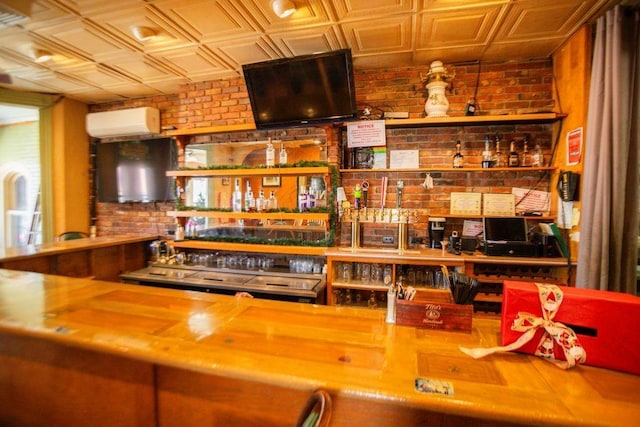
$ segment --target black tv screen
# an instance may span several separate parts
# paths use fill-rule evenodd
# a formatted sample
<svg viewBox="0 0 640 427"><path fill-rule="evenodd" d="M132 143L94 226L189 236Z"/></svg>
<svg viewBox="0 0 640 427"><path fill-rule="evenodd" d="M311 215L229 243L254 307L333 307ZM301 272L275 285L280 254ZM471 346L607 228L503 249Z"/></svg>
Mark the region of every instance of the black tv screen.
<svg viewBox="0 0 640 427"><path fill-rule="evenodd" d="M128 202L140 202L171 201L175 200L174 179L166 176L166 171L177 168L177 151L175 141L169 137L153 139L98 143L96 149L96 184L98 201L123 203Z"/></svg>
<svg viewBox="0 0 640 427"><path fill-rule="evenodd" d="M494 242L499 241L513 241L526 242L528 239L528 231L526 219L522 217L484 217L484 230L485 240Z"/></svg>
<svg viewBox="0 0 640 427"><path fill-rule="evenodd" d="M350 49L344 49L324 53L307 55L243 65L243 71L256 127L260 129L306 125L355 119L357 115L353 67Z"/></svg>

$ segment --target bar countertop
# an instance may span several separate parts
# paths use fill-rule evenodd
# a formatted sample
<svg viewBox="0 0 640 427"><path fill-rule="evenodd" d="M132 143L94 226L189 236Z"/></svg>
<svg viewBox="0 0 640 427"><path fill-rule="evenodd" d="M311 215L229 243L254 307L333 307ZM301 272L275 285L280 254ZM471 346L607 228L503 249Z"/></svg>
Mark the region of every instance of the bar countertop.
<svg viewBox="0 0 640 427"><path fill-rule="evenodd" d="M447 332L386 324L384 311L332 306L320 306L155 288L0 269L0 333L23 336L205 374L309 391L322 388L335 395L350 395L398 406L494 421L535 425L605 425L620 426L635 425L640 418L640 376L586 366L564 371L536 357L512 353L494 355L475 361L459 351L459 346L486 347L497 345L500 323L498 319L474 318L472 334ZM418 377L448 381L453 385L454 395L427 394L415 391L414 382Z"/></svg>
<svg viewBox="0 0 640 427"><path fill-rule="evenodd" d="M542 265L558 267L562 267L567 266L568 262L566 258L558 257L549 258L545 257L488 256L477 250L472 253L462 253L457 255L441 249L423 248L408 249L401 251L395 248L382 248L368 247L364 248L338 247L330 247L323 255L337 258L346 257L356 257L364 259L381 260L392 262L405 261L403 262L428 261L452 264L463 264L466 262L471 262L476 264L497 263L504 265L512 264L523 265ZM576 263L572 260L572 264Z"/></svg>
<svg viewBox="0 0 640 427"><path fill-rule="evenodd" d="M110 246L124 244L148 241L158 237L154 235L134 234L128 235L102 236L99 237L85 238L54 242L11 248L0 247L0 262L6 262L38 256L46 256L88 249L93 249Z"/></svg>

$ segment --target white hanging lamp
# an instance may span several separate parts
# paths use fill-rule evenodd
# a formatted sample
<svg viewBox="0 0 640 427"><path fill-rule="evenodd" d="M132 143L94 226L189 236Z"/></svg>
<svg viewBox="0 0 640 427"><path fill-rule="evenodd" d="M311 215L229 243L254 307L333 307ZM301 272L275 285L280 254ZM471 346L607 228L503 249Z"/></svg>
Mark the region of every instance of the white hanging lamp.
<svg viewBox="0 0 640 427"><path fill-rule="evenodd" d="M281 18L285 18L291 15L296 11L296 7L294 2L289 0L274 0L272 3L272 7L274 12L277 16Z"/></svg>

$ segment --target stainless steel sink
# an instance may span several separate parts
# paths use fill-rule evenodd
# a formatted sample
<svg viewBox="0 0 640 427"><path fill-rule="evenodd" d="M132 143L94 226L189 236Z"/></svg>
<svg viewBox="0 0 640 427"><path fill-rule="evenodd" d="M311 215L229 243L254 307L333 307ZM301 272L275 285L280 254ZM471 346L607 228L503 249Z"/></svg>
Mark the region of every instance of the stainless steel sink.
<svg viewBox="0 0 640 427"><path fill-rule="evenodd" d="M242 285L254 278L256 276L252 274L231 273L216 271L202 271L190 276L188 282L193 283L197 282L203 284L218 285L222 284L234 286Z"/></svg>
<svg viewBox="0 0 640 427"><path fill-rule="evenodd" d="M254 286L283 287L297 289L311 290L320 283L320 280L306 278L296 277L258 276L256 276L246 283L247 285Z"/></svg>

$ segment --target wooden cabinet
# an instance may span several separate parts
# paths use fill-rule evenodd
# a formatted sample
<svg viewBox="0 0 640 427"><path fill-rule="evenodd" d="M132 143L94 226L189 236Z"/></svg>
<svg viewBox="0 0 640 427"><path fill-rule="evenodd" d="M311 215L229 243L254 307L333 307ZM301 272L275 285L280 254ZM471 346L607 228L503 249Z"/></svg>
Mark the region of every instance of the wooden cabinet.
<svg viewBox="0 0 640 427"><path fill-rule="evenodd" d="M437 279L441 273L441 265L446 265L448 269L464 273L465 264L463 259L452 256L439 256L437 250L396 252L380 250L376 251L359 250L353 251L347 248L335 248L327 252L327 300L329 305L341 305L374 308L386 308L387 303L386 296L390 284L401 280L405 286L412 286L418 289L445 289Z"/></svg>
<svg viewBox="0 0 640 427"><path fill-rule="evenodd" d="M419 290L444 289L436 276L444 264L449 271L457 271L478 280L480 290L474 301L474 310L479 313L500 314L502 299L502 284L504 280L536 281L546 283L567 284L570 267L564 259L560 258L491 257L482 255L454 255L433 249L409 250L402 252L388 250L335 248L327 251L327 304L379 308L385 308L388 285L396 282L401 278L405 286L412 286ZM382 272L382 278L373 271L378 269ZM375 300L370 301L372 295Z"/></svg>
<svg viewBox="0 0 640 427"><path fill-rule="evenodd" d="M231 250L258 252L271 252L298 253L308 255L321 255L327 247L333 243L332 224L332 197L328 196L323 200L326 206L312 208L307 211L301 211L296 207L286 206L261 212L255 211L234 212L230 209L220 208L210 206L198 207L179 205L179 209L167 212L186 228L188 219L196 217L205 218L206 230L197 230L197 236L189 232L186 240L174 242L174 247L179 248ZM185 188L188 180L195 177L245 178L250 177L276 177L280 179L284 177L319 176L325 180L327 188L331 189L331 173L329 165L312 167L234 168L167 171L167 175L176 177L178 188ZM329 189L326 194L331 194Z"/></svg>
<svg viewBox="0 0 640 427"><path fill-rule="evenodd" d="M142 268L146 265L148 254L148 245L156 236L104 236L90 239L81 239L48 243L36 246L5 249L0 255L0 268L23 271L27 271L71 277L89 278L119 282L121 273Z"/></svg>
<svg viewBox="0 0 640 427"><path fill-rule="evenodd" d="M276 253L310 255L322 255L326 248L333 245L335 229L333 214L333 192L337 171L325 161L306 156L317 146L313 140L273 141L276 150L286 148L289 152L287 164L263 167L265 142L243 140L256 137L243 134L237 140L211 143L208 151L203 149L204 144L198 143L199 139L254 130L253 125L238 125L180 130L167 133L178 138L181 154L181 170L167 171L167 176L174 177L181 197L175 209L167 214L177 219L176 223L185 226L185 239L173 243L174 248L202 250L223 250L265 253ZM241 190L244 198L247 182L257 199L261 188L268 199L272 190L277 194L278 206L264 211L233 211L231 202L236 180L240 180ZM320 181L324 187L315 207L304 211L298 210L298 194L301 187ZM194 203L193 185L189 191L189 185L196 181L203 185L207 194L200 203ZM199 150L205 154L196 162L196 156L188 154ZM198 233L192 233L188 224L198 223Z"/></svg>
<svg viewBox="0 0 640 427"><path fill-rule="evenodd" d="M566 259L558 258L521 258L499 257L487 257L483 258L470 259L465 262L465 274L478 280L480 290L474 301L474 310L478 312L500 314L501 308L503 291L502 287L504 280L509 280L567 285L570 281L569 276L573 267L567 263Z"/></svg>

